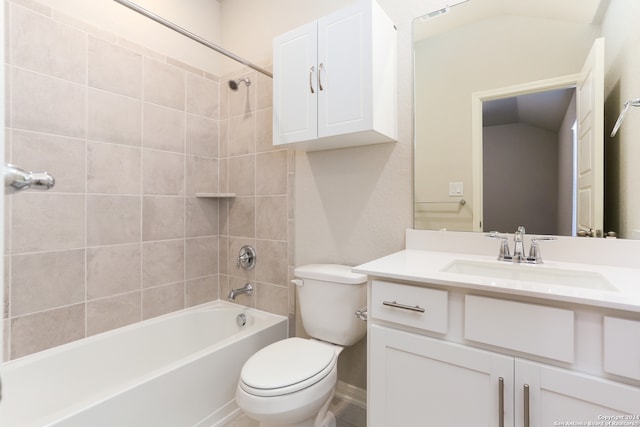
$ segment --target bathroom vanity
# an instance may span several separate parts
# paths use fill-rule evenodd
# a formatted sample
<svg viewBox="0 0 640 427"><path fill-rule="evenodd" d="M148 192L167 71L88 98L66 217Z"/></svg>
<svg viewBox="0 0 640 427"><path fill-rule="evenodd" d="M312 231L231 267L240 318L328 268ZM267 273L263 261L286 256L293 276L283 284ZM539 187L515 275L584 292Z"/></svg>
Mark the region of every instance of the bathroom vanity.
<svg viewBox="0 0 640 427"><path fill-rule="evenodd" d="M640 270L633 262L640 252L640 241L564 238L540 244L544 263L538 265L516 264L497 260L499 244L483 234L408 230L405 250L356 267L354 271L368 274L368 425L372 427L408 425L439 426L506 426L539 427L567 425L615 425L640 426Z"/></svg>

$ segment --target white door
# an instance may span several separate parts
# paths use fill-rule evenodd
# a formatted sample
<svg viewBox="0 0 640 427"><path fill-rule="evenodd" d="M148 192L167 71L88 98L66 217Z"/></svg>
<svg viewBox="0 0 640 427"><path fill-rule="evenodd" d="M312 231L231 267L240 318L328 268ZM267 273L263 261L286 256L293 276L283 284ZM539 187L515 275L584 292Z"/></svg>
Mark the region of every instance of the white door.
<svg viewBox="0 0 640 427"><path fill-rule="evenodd" d="M309 140L317 138L317 96L318 92L317 81L317 22L313 22L304 26L282 35L274 39L273 115L273 144L276 145Z"/></svg>
<svg viewBox="0 0 640 427"><path fill-rule="evenodd" d="M617 424L621 425L638 425L639 420L630 416L637 417L640 409L640 388L634 387L579 373L522 360L516 358L515 365L515 405L516 409L515 426L545 427L559 425L606 425L606 417L618 416L614 420L620 422L628 421L632 424ZM529 425L525 421L525 385L529 385ZM629 419L619 418L627 415Z"/></svg>
<svg viewBox="0 0 640 427"><path fill-rule="evenodd" d="M576 91L578 116L578 180L577 203L577 224L578 230L593 230L596 236L602 234L603 227L604 179L604 39L600 38L595 41L582 69Z"/></svg>
<svg viewBox="0 0 640 427"><path fill-rule="evenodd" d="M372 86L371 81L372 75L370 71L372 66L371 7L360 3L318 20L318 76L319 84L318 113L318 137L352 133L372 127Z"/></svg>
<svg viewBox="0 0 640 427"><path fill-rule="evenodd" d="M369 332L370 348L368 398L368 423L369 427L414 426L427 426L450 427L470 426L479 427L513 426L513 358L393 329L372 325ZM499 387L502 378L503 388ZM504 424L500 424L502 416Z"/></svg>

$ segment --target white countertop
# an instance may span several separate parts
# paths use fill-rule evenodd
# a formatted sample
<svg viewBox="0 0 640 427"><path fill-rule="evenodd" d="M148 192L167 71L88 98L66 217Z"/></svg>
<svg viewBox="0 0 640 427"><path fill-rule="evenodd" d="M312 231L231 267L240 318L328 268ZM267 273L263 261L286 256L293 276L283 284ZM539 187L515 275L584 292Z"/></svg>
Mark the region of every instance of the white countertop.
<svg viewBox="0 0 640 427"><path fill-rule="evenodd" d="M502 278L486 277L442 271L455 261L469 261L493 264L499 268L507 262L497 260L495 256L462 253L419 249L406 249L352 268L354 272L361 273L374 277L407 281L494 292L509 295L516 295L581 304L592 306L631 311L640 313L640 269L636 268L545 260L541 265L516 264L516 268L531 269L543 269L551 271L555 269L599 273L617 290L603 290L545 283L541 281L530 281Z"/></svg>

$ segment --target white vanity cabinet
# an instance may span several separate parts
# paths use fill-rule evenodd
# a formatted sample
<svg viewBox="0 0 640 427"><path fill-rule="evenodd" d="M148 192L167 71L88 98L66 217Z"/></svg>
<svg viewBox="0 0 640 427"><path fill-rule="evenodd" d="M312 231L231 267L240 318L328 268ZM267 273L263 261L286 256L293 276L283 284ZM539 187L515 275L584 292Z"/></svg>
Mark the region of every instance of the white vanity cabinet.
<svg viewBox="0 0 640 427"><path fill-rule="evenodd" d="M399 283L375 279L369 282L368 365L368 423L369 427L416 426L546 427L564 425L619 425L640 426L640 388L631 375L628 384L573 370L574 358L579 359L582 347L576 343L585 338L574 323L573 307L548 306L538 301L513 301L502 295L475 295L471 292L454 288L431 287L425 284ZM630 363L637 365L639 359L633 359L636 351L619 348L631 356ZM592 337L607 343L607 327L598 327L604 338ZM613 420L629 422L625 424L605 424ZM627 330L635 332L636 323L627 326ZM544 330L550 338L545 345ZM614 324L608 317L605 323Z"/></svg>
<svg viewBox="0 0 640 427"><path fill-rule="evenodd" d="M397 140L397 89L396 28L375 0L364 0L275 38L273 46L273 144L289 146L309 151L386 142Z"/></svg>

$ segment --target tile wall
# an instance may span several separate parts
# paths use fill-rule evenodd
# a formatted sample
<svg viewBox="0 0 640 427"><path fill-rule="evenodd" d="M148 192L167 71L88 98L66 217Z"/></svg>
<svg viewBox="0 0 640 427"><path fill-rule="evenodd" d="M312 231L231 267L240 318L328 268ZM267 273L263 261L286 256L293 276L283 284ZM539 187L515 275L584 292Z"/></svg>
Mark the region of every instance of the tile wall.
<svg viewBox="0 0 640 427"><path fill-rule="evenodd" d="M253 297L240 296L237 302L284 315L296 312L288 279L291 261L293 153L271 147L271 79L241 70L228 76L218 77L173 60L27 0L6 3L6 161L31 170L49 170L56 178L56 187L48 192L27 192L6 198L5 241L5 361L98 333L226 296L229 289L251 281L257 288ZM239 271L234 263L240 246L251 243L258 253L257 267L249 272ZM225 81L240 75L251 78L252 86L231 92ZM197 193L235 192L236 198L220 199L196 197Z"/></svg>

